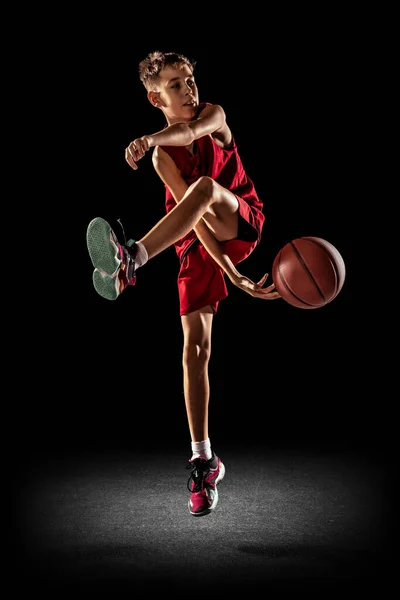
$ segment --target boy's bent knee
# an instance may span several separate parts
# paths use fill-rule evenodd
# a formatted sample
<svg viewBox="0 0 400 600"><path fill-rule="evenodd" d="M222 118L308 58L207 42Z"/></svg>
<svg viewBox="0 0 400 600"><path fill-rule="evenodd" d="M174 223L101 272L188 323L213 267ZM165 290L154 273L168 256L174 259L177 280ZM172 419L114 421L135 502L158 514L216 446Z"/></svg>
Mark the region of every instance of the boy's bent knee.
<svg viewBox="0 0 400 600"><path fill-rule="evenodd" d="M197 191L201 192L205 197L211 198L215 193L217 187L215 181L211 178L207 176L202 176L193 184Z"/></svg>

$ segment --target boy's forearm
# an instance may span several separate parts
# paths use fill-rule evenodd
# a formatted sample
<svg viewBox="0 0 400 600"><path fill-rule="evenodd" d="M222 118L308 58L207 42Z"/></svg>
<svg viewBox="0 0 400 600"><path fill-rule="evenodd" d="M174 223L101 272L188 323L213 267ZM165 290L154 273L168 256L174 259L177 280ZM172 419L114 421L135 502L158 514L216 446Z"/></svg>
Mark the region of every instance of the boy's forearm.
<svg viewBox="0 0 400 600"><path fill-rule="evenodd" d="M195 232L200 241L207 251L225 272L231 281L232 281L240 275L229 257L222 250L221 244L214 237L204 222L200 221L194 229Z"/></svg>
<svg viewBox="0 0 400 600"><path fill-rule="evenodd" d="M186 146L191 144L194 140L194 134L191 128L190 129L186 123L176 123L154 134L143 136L148 140L149 147L162 146Z"/></svg>

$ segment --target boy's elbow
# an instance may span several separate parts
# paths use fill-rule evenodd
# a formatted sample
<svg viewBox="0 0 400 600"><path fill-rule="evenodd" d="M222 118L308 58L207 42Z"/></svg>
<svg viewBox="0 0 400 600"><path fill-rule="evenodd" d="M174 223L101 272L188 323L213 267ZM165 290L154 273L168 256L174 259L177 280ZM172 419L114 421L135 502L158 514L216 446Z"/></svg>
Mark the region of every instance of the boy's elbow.
<svg viewBox="0 0 400 600"><path fill-rule="evenodd" d="M214 109L216 116L220 119L224 121L226 120L226 115L224 110L221 105L214 105Z"/></svg>

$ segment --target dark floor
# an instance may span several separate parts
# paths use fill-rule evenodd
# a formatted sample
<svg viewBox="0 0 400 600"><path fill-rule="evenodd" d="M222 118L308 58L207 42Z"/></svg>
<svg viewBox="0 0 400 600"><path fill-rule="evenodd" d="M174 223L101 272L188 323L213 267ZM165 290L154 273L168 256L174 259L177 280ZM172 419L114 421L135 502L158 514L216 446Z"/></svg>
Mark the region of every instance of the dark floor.
<svg viewBox="0 0 400 600"><path fill-rule="evenodd" d="M219 486L219 503L213 514L200 518L192 518L187 509L187 447L169 454L140 451L136 452L61 454L56 457L37 457L17 483L18 495L15 507L17 529L16 582L42 594L48 591L53 598L76 591L111 594L140 591L172 592L180 597L204 596L208 590L231 591L324 591L383 591L390 580L389 510L390 506L388 475L380 461L362 452L315 450L294 451L255 446L245 452L226 447L217 450L226 466L226 476Z"/></svg>

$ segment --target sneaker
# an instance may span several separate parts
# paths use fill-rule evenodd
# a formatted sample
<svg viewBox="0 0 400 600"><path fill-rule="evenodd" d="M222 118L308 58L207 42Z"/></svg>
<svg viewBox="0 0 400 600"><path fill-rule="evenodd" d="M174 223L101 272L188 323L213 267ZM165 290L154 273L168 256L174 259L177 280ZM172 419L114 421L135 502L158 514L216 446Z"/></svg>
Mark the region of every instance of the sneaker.
<svg viewBox="0 0 400 600"><path fill-rule="evenodd" d="M128 285L135 285L136 279L134 264L134 260L137 250L136 244L134 240L125 241L124 245L120 244L116 235L108 222L98 216L89 223L86 236L87 246L92 263L95 268L93 275L93 283L96 290L101 296L109 300L115 300ZM124 237L125 239L125 233L120 222Z"/></svg>
<svg viewBox="0 0 400 600"><path fill-rule="evenodd" d="M213 453L212 459L208 460L197 458L190 461L186 468L192 470L187 486L191 494L188 504L190 513L196 517L206 515L210 513L216 508L218 501L218 495L217 484L224 478L225 472L225 467L221 460Z"/></svg>

